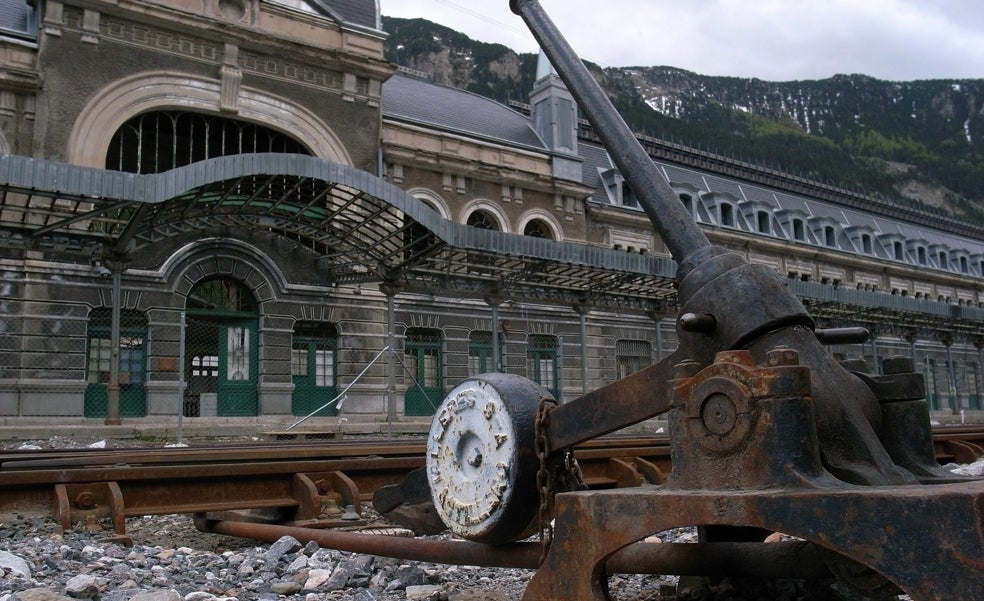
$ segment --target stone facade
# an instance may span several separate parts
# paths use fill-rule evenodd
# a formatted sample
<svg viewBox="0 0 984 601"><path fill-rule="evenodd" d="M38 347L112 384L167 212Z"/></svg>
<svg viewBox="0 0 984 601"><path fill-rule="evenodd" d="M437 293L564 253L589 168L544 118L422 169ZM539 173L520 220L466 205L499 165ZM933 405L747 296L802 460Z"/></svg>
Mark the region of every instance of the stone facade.
<svg viewBox="0 0 984 601"><path fill-rule="evenodd" d="M139 321L122 327L134 363L118 378L123 400L137 418L220 416L256 417L283 426L332 396L340 395L339 417L373 421L426 421L445 390L479 369L499 369L533 377L567 400L667 356L675 346L673 307L651 312L550 305L528 299L431 296L376 284L335 285L321 266L325 254L257 227L238 228L234 221L216 219L141 248L118 265L67 258L50 249L12 250L0 257L0 416L11 418L102 418L106 332L98 317L115 305ZM104 169L113 139L133 116L158 111L202 114L262 126L299 142L311 155L386 179L457 224L481 219L500 231L647 254L668 254L642 211L607 199L595 165L578 156L577 133L540 132L540 139L567 144L533 146L389 114L383 90L397 68L383 60L384 33L365 23L339 22L304 2L189 0L45 1L34 37L0 39L0 143L4 152ZM836 249L723 224L720 206L733 205L752 224L755 206L670 178L675 191L704 203L692 209L712 240L795 280L972 307L983 307L981 249L968 250L969 269L932 269L850 250L851 231ZM981 349L971 338L926 331L908 340L906 324L886 324L871 344L833 349L846 357L882 358L891 354L913 355L926 372L940 420L980 410ZM194 378L226 378L215 356L234 353L233 334L242 333L244 380L189 395ZM219 312L197 298L214 282L234 283L235 294L251 296L250 309ZM298 399L299 377L309 369L331 380L314 385L319 403ZM214 348L197 354L188 319L204 323ZM534 92L533 105L553 97L564 92L551 84ZM83 219L68 227L88 227Z"/></svg>

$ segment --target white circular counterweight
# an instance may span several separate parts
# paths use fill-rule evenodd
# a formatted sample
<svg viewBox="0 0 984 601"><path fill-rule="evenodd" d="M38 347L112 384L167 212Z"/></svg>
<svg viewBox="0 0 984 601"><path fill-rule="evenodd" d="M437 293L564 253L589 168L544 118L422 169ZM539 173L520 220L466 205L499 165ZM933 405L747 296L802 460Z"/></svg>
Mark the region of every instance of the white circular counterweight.
<svg viewBox="0 0 984 601"><path fill-rule="evenodd" d="M534 447L534 419L539 402L543 397L552 398L545 389L525 378L508 374L494 373L477 376L462 383L449 393L438 409L431 426L428 442L426 466L432 497L437 513L452 532L469 540L493 544L508 542L524 536L530 528L537 511L536 473L539 466Z"/></svg>

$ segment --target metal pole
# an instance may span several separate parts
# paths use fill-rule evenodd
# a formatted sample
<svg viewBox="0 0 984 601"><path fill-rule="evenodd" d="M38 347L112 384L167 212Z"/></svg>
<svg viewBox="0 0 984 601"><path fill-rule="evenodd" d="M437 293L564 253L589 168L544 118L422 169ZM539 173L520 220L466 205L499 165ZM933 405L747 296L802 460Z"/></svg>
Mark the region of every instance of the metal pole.
<svg viewBox="0 0 984 601"><path fill-rule="evenodd" d="M380 290L386 295L387 303L387 346L389 350L387 365L387 423L392 424L396 417L396 409L395 386L396 381L395 354L395 295L398 290L398 286L388 283L380 284Z"/></svg>
<svg viewBox="0 0 984 601"><path fill-rule="evenodd" d="M952 343L946 344L947 367L948 389L949 402L952 413L956 415L959 411L959 400L957 396L956 376L952 352Z"/></svg>
<svg viewBox="0 0 984 601"><path fill-rule="evenodd" d="M111 349L109 382L107 388L107 416L105 420L105 425L121 425L120 410L120 390L119 386L121 329L121 285L122 267L116 260L109 263L112 268L111 315L111 339L110 343Z"/></svg>
<svg viewBox="0 0 984 601"><path fill-rule="evenodd" d="M492 328L491 326L492 340L493 366L492 371L499 372L504 371L500 361L500 337L498 309L498 302L495 300L487 300L492 309Z"/></svg>
<svg viewBox="0 0 984 601"><path fill-rule="evenodd" d="M186 343L185 339L186 327L186 314L183 309L180 313L179 328L178 389L177 417L178 421L177 438L177 444L183 444L183 423L185 380L185 363Z"/></svg>

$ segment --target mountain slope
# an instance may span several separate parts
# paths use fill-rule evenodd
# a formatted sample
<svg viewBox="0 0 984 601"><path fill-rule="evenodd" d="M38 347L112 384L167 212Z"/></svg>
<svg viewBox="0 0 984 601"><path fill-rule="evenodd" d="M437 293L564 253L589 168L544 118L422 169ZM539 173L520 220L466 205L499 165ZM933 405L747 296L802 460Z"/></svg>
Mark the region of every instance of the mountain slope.
<svg viewBox="0 0 984 601"><path fill-rule="evenodd" d="M769 82L756 79L705 76L666 66L603 69L587 63L626 121L638 132L912 206L919 206L949 216L984 224L984 80L933 80L910 82L886 82L862 75L841 75L818 81ZM480 43L448 28L420 19L383 18L384 29L389 32L387 59L424 74L437 83L463 88L505 102L525 102L535 75L536 55L516 53L503 45Z"/></svg>

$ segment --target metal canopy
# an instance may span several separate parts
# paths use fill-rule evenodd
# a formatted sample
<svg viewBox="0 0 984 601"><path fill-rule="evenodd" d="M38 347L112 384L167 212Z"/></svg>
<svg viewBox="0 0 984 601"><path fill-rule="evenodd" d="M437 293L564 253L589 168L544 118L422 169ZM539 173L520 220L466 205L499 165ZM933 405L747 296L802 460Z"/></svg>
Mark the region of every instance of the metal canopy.
<svg viewBox="0 0 984 601"><path fill-rule="evenodd" d="M165 238L223 226L232 231L260 230L291 239L316 254L330 278L326 285L385 282L407 292L478 298L592 306L670 315L675 307L675 264L671 259L473 228L444 220L430 207L380 178L360 170L307 156L280 154L222 156L160 174L145 175L116 172L18 156L0 156L0 248L16 251L38 251L55 260L85 260L136 252ZM791 280L792 287L814 316L840 323L884 324L884 329L903 325L922 330L952 332L965 339L984 336L984 310Z"/></svg>

